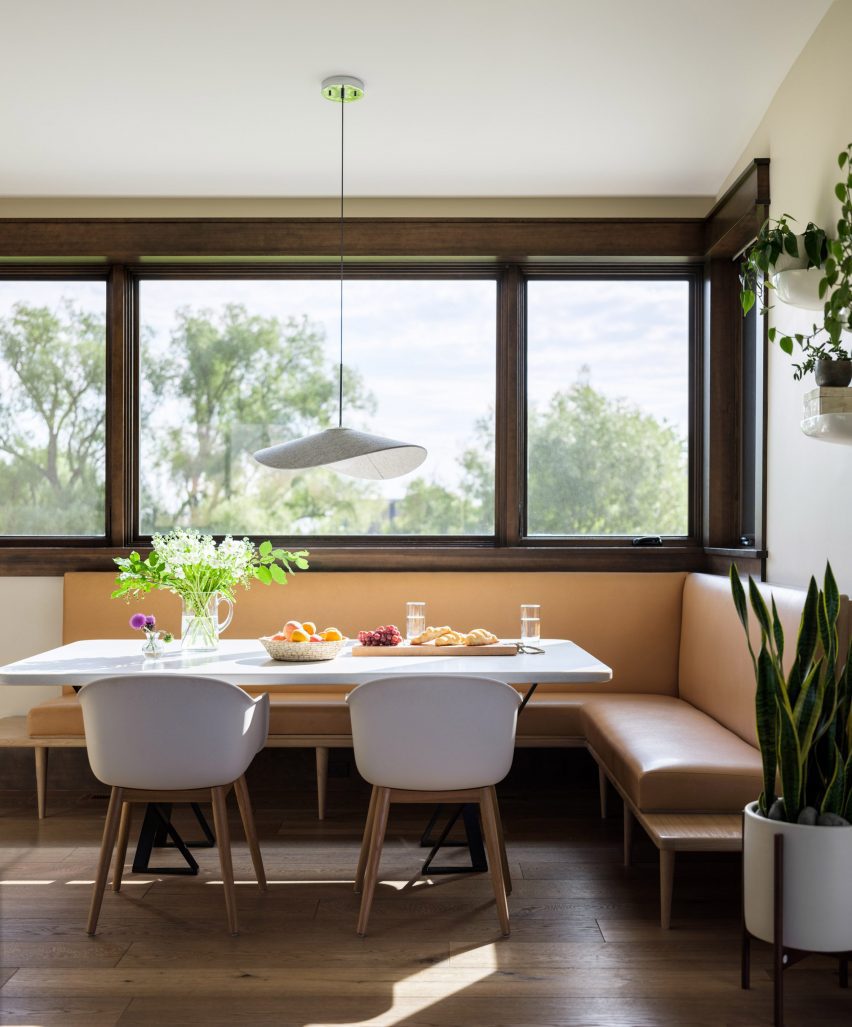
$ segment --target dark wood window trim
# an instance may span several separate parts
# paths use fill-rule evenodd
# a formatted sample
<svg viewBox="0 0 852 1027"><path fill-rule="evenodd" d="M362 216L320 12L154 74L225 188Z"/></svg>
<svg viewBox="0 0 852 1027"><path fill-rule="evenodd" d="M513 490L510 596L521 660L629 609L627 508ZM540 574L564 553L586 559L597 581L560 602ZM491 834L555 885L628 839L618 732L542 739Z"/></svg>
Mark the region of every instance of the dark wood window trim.
<svg viewBox="0 0 852 1027"><path fill-rule="evenodd" d="M690 538L666 540L664 547L642 549L623 539L542 539L523 536L523 497L525 476L524 283L529 277L560 274L698 274L712 237L715 257L720 244L706 219L354 219L347 223L347 250L357 262L347 268L347 276L374 276L382 271L409 277L492 277L497 279L496 511L494 539L305 539L315 570L363 571L366 563L374 570L624 570L649 571L710 569L715 557L706 526L716 488L705 486L708 466L724 479L730 472L723 447L708 448L708 412L699 344L703 333L696 328L692 378L691 477L695 490ZM107 325L107 514L105 539L5 539L0 542L0 574L55 574L70 570L112 570L112 559L145 542L137 533L136 352L136 284L139 276L246 277L335 274L330 264L339 244L335 219L0 219L0 277L106 277L108 284ZM705 286L696 290L695 319L707 331L707 307L715 311L731 299ZM744 201L731 205L722 200L715 216L743 225L732 214Z"/></svg>

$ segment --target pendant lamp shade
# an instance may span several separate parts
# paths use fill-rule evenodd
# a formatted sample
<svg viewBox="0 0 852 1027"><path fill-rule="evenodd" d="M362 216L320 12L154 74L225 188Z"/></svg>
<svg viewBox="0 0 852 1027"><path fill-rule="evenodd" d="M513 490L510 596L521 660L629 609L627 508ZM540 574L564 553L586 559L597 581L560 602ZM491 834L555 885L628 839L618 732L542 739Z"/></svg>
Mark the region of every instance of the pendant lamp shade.
<svg viewBox="0 0 852 1027"><path fill-rule="evenodd" d="M344 194L344 159L343 112L346 104L359 100L364 94L364 82L351 76L337 75L322 81L322 92L325 98L341 104L340 229L340 319L338 389L338 426L314 434L256 451L253 457L261 464L278 469L297 470L323 466L353 477L368 479L389 479L407 474L422 464L428 454L424 447L343 427L343 328L344 228L343 208Z"/></svg>
<svg viewBox="0 0 852 1027"><path fill-rule="evenodd" d="M343 427L337 427L261 450L253 455L259 463L273 468L297 470L317 466L327 466L336 471L355 477L369 479L384 479L398 477L415 469L425 460L427 453L424 447Z"/></svg>

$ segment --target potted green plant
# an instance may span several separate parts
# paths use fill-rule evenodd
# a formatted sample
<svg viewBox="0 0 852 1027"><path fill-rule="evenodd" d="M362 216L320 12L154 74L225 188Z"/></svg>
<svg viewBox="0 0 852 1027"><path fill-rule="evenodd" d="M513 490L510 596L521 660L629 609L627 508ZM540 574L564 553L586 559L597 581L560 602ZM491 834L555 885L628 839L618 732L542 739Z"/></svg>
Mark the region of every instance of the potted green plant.
<svg viewBox="0 0 852 1027"><path fill-rule="evenodd" d="M749 579L749 600L761 637L757 655L750 636L749 603L734 565L730 577L736 611L744 628L756 678L756 728L762 761L763 791L745 810L743 847L745 924L751 934L771 943L773 939L773 846L776 833L784 836L783 945L807 951L838 952L852 950L852 895L847 884L852 855L852 651L838 653L838 623L841 607L839 592L829 564L822 589L810 581L795 648L785 654L784 632L773 600L769 609L754 579ZM775 794L780 780L782 796Z"/></svg>
<svg viewBox="0 0 852 1027"><path fill-rule="evenodd" d="M823 312L822 324L814 323L810 333L783 333L773 326L767 331L770 341L777 342L782 351L792 356L797 345L803 358L794 364L794 380L801 380L804 375L813 371L818 386L848 386L852 378L852 361L849 348L843 344L842 334L849 329L852 306L852 142L838 156L838 164L845 177L834 188L842 207L836 227L836 239L828 239L822 230L810 222L802 239L807 258L806 269L821 269L823 273L817 288L817 305ZM779 270L779 262L785 254L792 259L800 249L789 225L790 215L784 215L776 221L768 220L762 227L757 240L744 254L740 271L742 309L745 314L753 307L758 297L763 300L762 313L770 309L765 300L767 289L779 290L779 278L764 280L764 275Z"/></svg>
<svg viewBox="0 0 852 1027"><path fill-rule="evenodd" d="M761 227L756 240L743 255L740 266L740 300L744 315L748 313L760 298L761 312L766 313L769 309L767 291L777 288L774 275L784 271L801 269L805 270L821 268L828 254L828 245L825 231L810 221L803 234L797 235L790 226L790 222L795 220L791 215L785 214L778 219L768 218Z"/></svg>

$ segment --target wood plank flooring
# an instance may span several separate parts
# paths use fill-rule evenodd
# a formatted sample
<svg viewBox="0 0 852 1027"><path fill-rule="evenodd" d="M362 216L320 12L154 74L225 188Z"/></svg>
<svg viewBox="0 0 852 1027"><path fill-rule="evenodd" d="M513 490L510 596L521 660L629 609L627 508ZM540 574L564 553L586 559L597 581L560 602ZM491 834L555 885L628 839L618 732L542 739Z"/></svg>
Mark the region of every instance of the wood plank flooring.
<svg viewBox="0 0 852 1027"><path fill-rule="evenodd" d="M658 928L657 851L637 833L634 866L621 866L621 815L616 801L607 822L597 815L597 774L585 753L520 754L515 771L499 791L514 889L509 900L513 935L501 938L487 876L418 877L423 808L393 806L369 935L362 940L354 934L358 903L351 886L369 793L354 773L331 776L327 821L315 820L313 781L302 777L272 791L249 779L270 890L265 896L256 889L235 803L230 807L241 936L228 936L216 850L195 850L202 871L197 878L126 874L122 894L106 892L97 937L86 938L84 929L106 804L105 795L50 793L50 817L36 821L30 795L0 792L0 1024L87 1027L145 1025L214 1025L471 1027L746 1027L772 1023L769 947L754 945L751 991L739 988L739 859L732 854L678 856L672 930ZM787 1027L852 1024L852 992L839 989L836 964L813 957L787 972ZM196 837L191 818L179 815L177 824ZM158 864L176 859L166 851L155 854ZM440 862L461 860L450 852Z"/></svg>

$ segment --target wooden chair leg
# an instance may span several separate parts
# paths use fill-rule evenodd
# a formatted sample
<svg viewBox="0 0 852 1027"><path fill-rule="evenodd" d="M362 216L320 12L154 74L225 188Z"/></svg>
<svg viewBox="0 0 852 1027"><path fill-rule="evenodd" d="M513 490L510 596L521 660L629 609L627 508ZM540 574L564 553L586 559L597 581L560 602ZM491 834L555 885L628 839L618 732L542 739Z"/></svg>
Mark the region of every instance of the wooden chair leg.
<svg viewBox="0 0 852 1027"><path fill-rule="evenodd" d="M489 790L491 795L493 808L498 832L500 845L501 863L505 890L507 895L511 895L512 891L511 877L507 857L505 845L505 840L497 795L495 786L491 786Z"/></svg>
<svg viewBox="0 0 852 1027"><path fill-rule="evenodd" d="M318 818L320 821L325 820L327 791L329 750L327 747L316 747L316 766L317 788Z"/></svg>
<svg viewBox="0 0 852 1027"><path fill-rule="evenodd" d="M598 766L599 790L600 815L602 819L606 819L607 813L607 787L608 783L606 775L602 767Z"/></svg>
<svg viewBox="0 0 852 1027"><path fill-rule="evenodd" d="M633 826L634 824L634 817L628 803L625 800L623 811L623 822L624 826L623 841L623 865L627 867L631 866Z"/></svg>
<svg viewBox="0 0 852 1027"><path fill-rule="evenodd" d="M113 892L120 891L132 817L132 804L124 801L122 805L116 845L112 887Z"/></svg>
<svg viewBox="0 0 852 1027"><path fill-rule="evenodd" d="M44 819L46 812L46 795L47 773L48 755L49 751L48 747L38 746L34 749L38 819Z"/></svg>
<svg viewBox="0 0 852 1027"><path fill-rule="evenodd" d="M211 789L215 833L219 855L226 909L228 927L229 933L235 936L238 932L235 887L234 881L226 803L226 789L222 786Z"/></svg>
<svg viewBox="0 0 852 1027"><path fill-rule="evenodd" d="M122 798L123 790L119 787L112 787L104 828L98 863L86 930L88 935L95 934L108 874L110 862L118 828L122 805Z"/></svg>
<svg viewBox="0 0 852 1027"><path fill-rule="evenodd" d="M374 822L378 788L375 785L372 789L357 868L355 877L354 890L356 894L362 892L365 872Z"/></svg>
<svg viewBox="0 0 852 1027"><path fill-rule="evenodd" d="M261 891L267 891L267 883L249 794L244 774L234 782L234 788L241 817L257 881Z"/></svg>
<svg viewBox="0 0 852 1027"><path fill-rule="evenodd" d="M365 936L376 885L387 824L390 800L390 788L378 788L377 792L370 843L363 884L363 890L356 930L359 936Z"/></svg>
<svg viewBox="0 0 852 1027"><path fill-rule="evenodd" d="M484 840L497 908L498 917L503 935L507 936L510 932L509 915L505 885L503 877L499 838L494 801L491 790L487 787L480 790L480 810L482 818Z"/></svg>
<svg viewBox="0 0 852 1027"><path fill-rule="evenodd" d="M660 849L659 853L660 861L660 906L661 928L670 929L675 858L675 850Z"/></svg>

